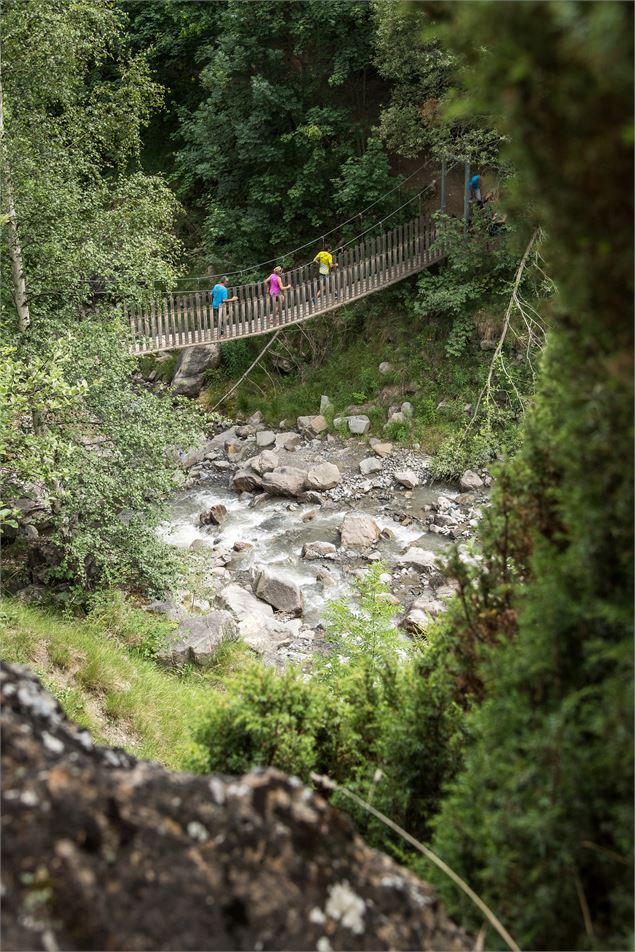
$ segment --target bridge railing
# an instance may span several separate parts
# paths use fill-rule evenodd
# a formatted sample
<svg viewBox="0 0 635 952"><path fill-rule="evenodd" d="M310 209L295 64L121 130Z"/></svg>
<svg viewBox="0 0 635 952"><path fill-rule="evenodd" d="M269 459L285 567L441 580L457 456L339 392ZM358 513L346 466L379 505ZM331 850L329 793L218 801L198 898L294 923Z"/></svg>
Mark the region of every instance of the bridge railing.
<svg viewBox="0 0 635 952"><path fill-rule="evenodd" d="M435 223L428 216L420 216L408 222L343 249L336 257L336 266L328 276L320 276L315 263L305 264L284 274L285 283L293 285L279 303L270 295L264 281L240 285L230 290L239 300L221 307L217 320L206 292L176 293L157 297L142 307L130 307L127 311L131 353L140 354L176 349L219 340L237 339L262 334L275 327L295 324L363 297L421 270L446 256L444 249L437 241Z"/></svg>

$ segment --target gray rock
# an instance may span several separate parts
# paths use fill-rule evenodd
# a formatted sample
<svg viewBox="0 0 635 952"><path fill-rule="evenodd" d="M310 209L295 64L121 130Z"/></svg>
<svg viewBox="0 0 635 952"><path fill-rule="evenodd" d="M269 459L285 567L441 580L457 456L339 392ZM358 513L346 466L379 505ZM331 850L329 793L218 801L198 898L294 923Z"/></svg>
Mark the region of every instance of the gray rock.
<svg viewBox="0 0 635 952"><path fill-rule="evenodd" d="M299 502L312 504L313 505L324 505L322 496L316 491L309 490L301 493L297 498Z"/></svg>
<svg viewBox="0 0 635 952"><path fill-rule="evenodd" d="M279 459L278 454L271 450L265 450L257 456L250 459L249 464L252 469L260 475L273 471L279 464Z"/></svg>
<svg viewBox="0 0 635 952"><path fill-rule="evenodd" d="M407 614L400 623L400 627L410 632L415 633L424 632L429 627L431 620L425 612L416 608L412 608Z"/></svg>
<svg viewBox="0 0 635 952"><path fill-rule="evenodd" d="M238 621L242 622L249 618L255 617L262 623L266 624L273 620L273 611L272 607L256 597L251 593L237 584L233 583L222 590L219 595L219 602L235 615Z"/></svg>
<svg viewBox="0 0 635 952"><path fill-rule="evenodd" d="M406 417L403 412L399 411L394 411L390 416L387 422L386 426L390 426L392 424L404 424L406 421Z"/></svg>
<svg viewBox="0 0 635 952"><path fill-rule="evenodd" d="M379 537L380 531L376 521L373 517L365 513L357 512L348 512L344 518L341 529L341 543L344 548L365 548L374 543Z"/></svg>
<svg viewBox="0 0 635 952"><path fill-rule="evenodd" d="M463 473L459 484L462 491L467 492L479 489L483 486L483 480L473 471L468 470Z"/></svg>
<svg viewBox="0 0 635 952"><path fill-rule="evenodd" d="M227 508L222 504L218 503L213 505L207 510L201 513L199 517L200 524L205 525L221 525L227 518L228 513Z"/></svg>
<svg viewBox="0 0 635 952"><path fill-rule="evenodd" d="M207 344L185 348L180 352L171 386L173 391L177 394L192 397L196 396L201 392L205 370L218 367L220 360L220 347L216 344Z"/></svg>
<svg viewBox="0 0 635 952"><path fill-rule="evenodd" d="M282 571L268 567L263 567L257 576L255 584L255 592L258 596L278 610L298 615L302 613L304 601L303 596L297 584Z"/></svg>
<svg viewBox="0 0 635 952"><path fill-rule="evenodd" d="M294 497L299 495L306 486L307 472L294 467L284 466L265 474L262 479L262 486L265 491L273 495L289 496Z"/></svg>
<svg viewBox="0 0 635 952"><path fill-rule="evenodd" d="M365 435L370 429L371 424L368 416L362 415L357 415L355 416L351 416L347 418L348 427L350 432L355 435Z"/></svg>
<svg viewBox="0 0 635 952"><path fill-rule="evenodd" d="M236 439L225 442L225 452L229 461L234 462L239 462L244 459L250 448L249 444Z"/></svg>
<svg viewBox="0 0 635 952"><path fill-rule="evenodd" d="M256 426L263 423L264 419L263 415L261 411L257 411L248 418L247 423L252 426Z"/></svg>
<svg viewBox="0 0 635 952"><path fill-rule="evenodd" d="M326 462L310 468L307 475L306 484L310 490L319 491L325 491L333 488L340 482L341 476L339 469L334 463Z"/></svg>
<svg viewBox="0 0 635 952"><path fill-rule="evenodd" d="M279 433L276 436L276 448L291 452L295 451L302 442L302 438L300 434L290 431L291 432Z"/></svg>
<svg viewBox="0 0 635 952"><path fill-rule="evenodd" d="M373 457L368 457L359 462L359 467L360 473L365 476L367 476L371 474L382 470L382 463L377 459Z"/></svg>
<svg viewBox="0 0 635 952"><path fill-rule="evenodd" d="M381 458L387 458L391 456L393 451L393 444L390 442L384 442L377 440L372 444L372 448L374 453Z"/></svg>
<svg viewBox="0 0 635 952"><path fill-rule="evenodd" d="M261 448L266 448L274 445L276 441L276 435L273 431L267 430L261 430L256 433L255 437L257 446Z"/></svg>
<svg viewBox="0 0 635 952"><path fill-rule="evenodd" d="M230 481L230 487L237 492L253 492L258 489L262 488L262 479L252 469L240 469L232 477Z"/></svg>
<svg viewBox="0 0 635 952"><path fill-rule="evenodd" d="M397 560L401 565L409 565L420 571L435 569L437 555L435 552L412 546Z"/></svg>
<svg viewBox="0 0 635 952"><path fill-rule="evenodd" d="M379 372L383 375L387 375L391 372L393 368L391 363L385 361L380 364L378 368Z"/></svg>
<svg viewBox="0 0 635 952"><path fill-rule="evenodd" d="M395 471L394 476L395 480L406 489L411 490L415 488L420 484L420 480L414 472L410 470L403 470L401 471Z"/></svg>
<svg viewBox="0 0 635 952"><path fill-rule="evenodd" d="M333 409L333 405L328 396L322 394L320 402L320 415L324 415L328 410Z"/></svg>
<svg viewBox="0 0 635 952"><path fill-rule="evenodd" d="M320 414L315 416L301 416L297 418L296 424L299 431L310 437L314 437L325 431L328 425L326 419Z"/></svg>
<svg viewBox="0 0 635 952"><path fill-rule="evenodd" d="M414 409L413 405L409 402L405 402L401 404L401 412L406 418L412 417L414 413Z"/></svg>
<svg viewBox="0 0 635 952"><path fill-rule="evenodd" d="M179 665L191 662L203 667L211 664L219 645L226 640L232 640L238 638L238 630L235 620L228 611L215 610L208 614L200 616L190 616L181 621L179 627L160 654L163 659Z"/></svg>
<svg viewBox="0 0 635 952"><path fill-rule="evenodd" d="M329 559L333 560L337 558L337 547L331 543L320 541L315 541L304 544L302 551L302 557L307 560L322 559Z"/></svg>

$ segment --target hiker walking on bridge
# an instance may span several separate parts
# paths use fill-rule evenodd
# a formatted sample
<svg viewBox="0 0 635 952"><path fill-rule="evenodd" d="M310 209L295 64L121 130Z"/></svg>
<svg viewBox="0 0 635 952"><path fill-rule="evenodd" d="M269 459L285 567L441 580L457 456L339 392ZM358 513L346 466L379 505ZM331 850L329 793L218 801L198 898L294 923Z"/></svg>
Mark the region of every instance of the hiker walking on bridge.
<svg viewBox="0 0 635 952"><path fill-rule="evenodd" d="M318 252L314 258L313 261L318 264L319 274L323 284L330 274L331 270L338 267L333 258L331 245L326 245L324 250ZM321 294L321 288L319 288L317 292L317 298L319 298Z"/></svg>
<svg viewBox="0 0 635 952"><path fill-rule="evenodd" d="M282 282L282 269L279 265L273 271L265 280L265 284L268 285L270 298L275 302L275 314L276 322L279 316L280 304L280 300L284 301L284 292L291 288L291 284L285 285Z"/></svg>
<svg viewBox="0 0 635 952"><path fill-rule="evenodd" d="M223 336L225 331L225 325L224 306L238 300L237 294L230 298L228 297L229 293L227 287L228 281L228 277L223 277L220 282L215 285L211 293L211 301L214 324L218 329L220 335Z"/></svg>

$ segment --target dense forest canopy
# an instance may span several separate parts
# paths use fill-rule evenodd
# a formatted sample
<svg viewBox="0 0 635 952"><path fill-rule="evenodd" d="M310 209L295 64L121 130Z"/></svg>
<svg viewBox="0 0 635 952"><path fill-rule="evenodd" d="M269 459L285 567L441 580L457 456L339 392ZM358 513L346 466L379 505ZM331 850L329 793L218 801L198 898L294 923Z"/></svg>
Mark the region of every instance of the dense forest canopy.
<svg viewBox="0 0 635 952"><path fill-rule="evenodd" d="M309 676L292 665L282 672L250 659L219 679L165 675L184 729L160 756L183 768L231 772L271 763L304 779L323 772L372 802L441 855L490 904L523 948L620 949L632 944L632 144L632 4L575 0L401 4L387 0L144 2L137 0L3 0L0 116L2 211L0 390L0 516L5 586L41 583L55 604L84 618L86 644L98 632L128 680L140 656L155 709L165 715L164 687L156 668L157 632L134 604L183 585L183 566L156 534L166 503L185 478L174 462L215 424L205 405L148 385L149 369L129 355L121 305L147 300L150 292L244 267L289 252L352 217L355 223L336 232L338 242L391 214L435 179L442 158L457 164L450 213L436 218L449 252L447 263L295 334L259 379L260 393L225 405L231 412L263 407L270 423L319 403L325 379L341 405L371 403L381 386L372 343L392 348L420 386L412 419L379 433L432 453L431 473L453 479L470 467L492 467L494 487L469 559L454 551L445 570L458 591L446 612L405 650L377 568L360 582L359 611L340 603L329 620L336 653ZM477 934L483 918L453 885L367 814L337 796L371 842L434 880L455 919ZM215 398L242 376L265 343L222 345L219 367L205 380ZM490 184L506 227L492 233L491 206L473 210L470 229L462 221L465 162ZM48 512L46 539L25 528L25 502ZM432 187L427 210L437 213L440 193ZM177 361L149 364L154 378ZM192 696L201 716L187 721ZM503 941L489 930L487 948Z"/></svg>

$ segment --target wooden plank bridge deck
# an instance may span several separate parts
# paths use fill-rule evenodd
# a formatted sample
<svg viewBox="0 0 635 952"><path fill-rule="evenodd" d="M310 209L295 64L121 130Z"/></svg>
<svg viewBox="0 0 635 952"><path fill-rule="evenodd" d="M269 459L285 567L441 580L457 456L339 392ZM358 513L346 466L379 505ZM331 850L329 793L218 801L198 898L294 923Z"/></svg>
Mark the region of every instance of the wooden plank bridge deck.
<svg viewBox="0 0 635 952"><path fill-rule="evenodd" d="M447 252L435 242L436 234L434 222L428 216L421 216L377 236L358 243L339 253L335 260L338 265L328 277L320 276L314 263L306 264L285 273L283 283L292 285L277 313L264 281L232 287L229 295L238 295L238 301L221 308L220 327L216 326L206 292L176 293L162 296L141 307L126 308L132 354L141 355L179 349L212 342L235 340L270 333L281 327L295 325L360 299L429 267L445 258Z"/></svg>

